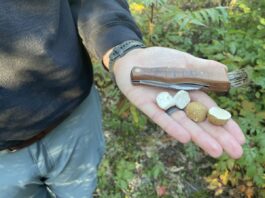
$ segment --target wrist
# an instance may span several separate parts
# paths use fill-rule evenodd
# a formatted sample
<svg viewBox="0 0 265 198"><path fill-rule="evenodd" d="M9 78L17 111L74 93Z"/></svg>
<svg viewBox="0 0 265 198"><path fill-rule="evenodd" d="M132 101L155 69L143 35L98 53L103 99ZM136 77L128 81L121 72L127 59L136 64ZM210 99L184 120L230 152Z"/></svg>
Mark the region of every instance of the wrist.
<svg viewBox="0 0 265 198"><path fill-rule="evenodd" d="M107 51L103 57L102 62L104 66L108 71L109 69L109 59L110 61L109 57L111 53L113 50L113 48L111 48L111 49Z"/></svg>
<svg viewBox="0 0 265 198"><path fill-rule="evenodd" d="M128 67L133 66L131 67L135 66L133 62L138 58L135 57L139 57L139 53L140 55L144 49L145 50L144 48L136 48L131 50L127 53L122 57L121 57L115 61L115 62L112 67L112 71L115 75L117 73L115 72L121 71L120 69L124 67L127 67L123 69L127 70Z"/></svg>
<svg viewBox="0 0 265 198"><path fill-rule="evenodd" d="M103 57L103 58L102 62L105 68L108 69L111 74L114 81L115 81L114 76L113 66L117 60L124 56L131 51L135 49L144 48L145 48L144 44L142 42L134 40L129 40L122 43L107 51Z"/></svg>

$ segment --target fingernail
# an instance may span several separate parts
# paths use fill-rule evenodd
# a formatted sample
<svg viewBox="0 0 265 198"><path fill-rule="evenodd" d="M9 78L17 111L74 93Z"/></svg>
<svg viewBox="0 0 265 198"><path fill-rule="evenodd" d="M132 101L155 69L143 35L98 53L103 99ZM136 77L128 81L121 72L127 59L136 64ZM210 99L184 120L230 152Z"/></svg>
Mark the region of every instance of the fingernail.
<svg viewBox="0 0 265 198"><path fill-rule="evenodd" d="M222 155L223 151L220 145L215 144L211 144L211 146L212 156L216 158L220 157Z"/></svg>
<svg viewBox="0 0 265 198"><path fill-rule="evenodd" d="M243 150L241 146L240 148L237 148L234 152L232 157L235 159L239 159L243 154Z"/></svg>

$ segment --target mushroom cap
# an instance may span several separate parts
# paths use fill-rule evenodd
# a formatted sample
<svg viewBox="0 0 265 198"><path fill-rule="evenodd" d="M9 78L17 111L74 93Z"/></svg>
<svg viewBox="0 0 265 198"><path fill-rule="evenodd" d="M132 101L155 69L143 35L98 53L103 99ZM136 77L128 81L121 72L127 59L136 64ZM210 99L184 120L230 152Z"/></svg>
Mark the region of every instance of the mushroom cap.
<svg viewBox="0 0 265 198"><path fill-rule="evenodd" d="M190 103L189 103L185 109L185 110L187 117L188 117L192 120L196 122L201 122L205 120L207 116L207 111L208 111L207 107L202 104L203 103L197 102L192 102Z"/></svg>

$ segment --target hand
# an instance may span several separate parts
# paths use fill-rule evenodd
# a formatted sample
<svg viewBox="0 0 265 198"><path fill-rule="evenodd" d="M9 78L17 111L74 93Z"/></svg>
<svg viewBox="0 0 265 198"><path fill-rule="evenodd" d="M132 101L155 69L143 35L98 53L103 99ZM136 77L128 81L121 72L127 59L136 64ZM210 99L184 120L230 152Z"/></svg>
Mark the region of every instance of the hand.
<svg viewBox="0 0 265 198"><path fill-rule="evenodd" d="M172 49L159 47L151 47L144 49L137 49L133 50L121 58L117 60L114 66L114 72L117 84L120 89L127 98L138 108L170 135L182 143L186 143L191 140L200 147L212 157L219 157L223 152L223 150L233 158L237 159L242 155L243 151L241 145L245 142L245 138L240 128L232 119L228 121L224 127L211 125L207 120L201 123L195 123L187 117L184 111L178 110L170 116L162 110L156 105L155 98L159 92L163 91L163 89L144 86L132 86L130 79L130 72L133 66L152 67L156 67L163 66L188 68L209 66L216 67L226 67L226 66L215 61L208 60L197 58L189 54ZM209 108L217 104L205 93L201 91L192 91L190 94L192 101L199 101Z"/></svg>

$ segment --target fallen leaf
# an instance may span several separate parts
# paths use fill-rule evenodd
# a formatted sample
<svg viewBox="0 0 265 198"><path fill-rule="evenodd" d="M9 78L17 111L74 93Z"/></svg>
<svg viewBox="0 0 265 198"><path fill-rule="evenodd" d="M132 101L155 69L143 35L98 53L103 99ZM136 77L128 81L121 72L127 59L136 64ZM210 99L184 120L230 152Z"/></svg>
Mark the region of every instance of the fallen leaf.
<svg viewBox="0 0 265 198"><path fill-rule="evenodd" d="M164 186L160 186L160 185L156 187L156 190L157 196L161 197L165 195L166 193L166 187Z"/></svg>

